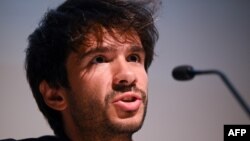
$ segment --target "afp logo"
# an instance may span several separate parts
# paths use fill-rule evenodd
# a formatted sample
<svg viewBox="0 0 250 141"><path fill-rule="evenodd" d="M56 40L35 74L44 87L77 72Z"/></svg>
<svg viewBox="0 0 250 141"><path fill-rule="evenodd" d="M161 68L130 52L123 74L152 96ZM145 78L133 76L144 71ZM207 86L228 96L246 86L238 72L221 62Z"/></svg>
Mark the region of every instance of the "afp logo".
<svg viewBox="0 0 250 141"><path fill-rule="evenodd" d="M250 125L224 125L224 141L250 141Z"/></svg>

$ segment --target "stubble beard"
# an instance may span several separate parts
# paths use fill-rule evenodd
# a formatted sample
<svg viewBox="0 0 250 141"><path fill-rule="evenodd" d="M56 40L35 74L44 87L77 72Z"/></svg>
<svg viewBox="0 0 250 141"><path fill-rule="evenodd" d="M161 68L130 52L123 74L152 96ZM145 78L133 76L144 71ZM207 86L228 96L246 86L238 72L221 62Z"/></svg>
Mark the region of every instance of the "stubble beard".
<svg viewBox="0 0 250 141"><path fill-rule="evenodd" d="M89 103L87 99L82 100L78 100L73 98L70 100L71 108L71 114L75 124L81 133L85 134L84 133L96 135L96 136L101 134L105 136L111 136L125 134L132 136L132 134L138 131L142 126L146 115L147 109L147 102L148 104L147 96L146 92L142 90L135 88L135 91L141 94L142 98L143 107L145 108L141 111L143 111L142 116L139 122L133 124L115 123L111 120L107 114L107 112L109 108L109 104L112 99L118 93L113 91L108 93L105 98L105 105L101 104L101 102L97 99L93 97L92 97L91 101L97 101L94 103L95 102L90 102ZM75 94L71 90L71 96Z"/></svg>
<svg viewBox="0 0 250 141"><path fill-rule="evenodd" d="M107 119L108 115L103 117L105 117L105 118L103 122L104 123L106 124L105 129L106 127L106 130L111 132L112 133L120 134L124 134L128 133L132 135L134 133L141 129L142 126L147 112L147 102L148 104L147 96L146 92L138 88L134 88L134 92L139 93L142 98L143 109L142 110L142 116L139 122L130 124L119 123L115 123L108 118ZM109 93L108 93L105 98L105 110L108 110L108 105L110 102L118 93L114 91L113 91ZM105 112L104 114L106 114Z"/></svg>

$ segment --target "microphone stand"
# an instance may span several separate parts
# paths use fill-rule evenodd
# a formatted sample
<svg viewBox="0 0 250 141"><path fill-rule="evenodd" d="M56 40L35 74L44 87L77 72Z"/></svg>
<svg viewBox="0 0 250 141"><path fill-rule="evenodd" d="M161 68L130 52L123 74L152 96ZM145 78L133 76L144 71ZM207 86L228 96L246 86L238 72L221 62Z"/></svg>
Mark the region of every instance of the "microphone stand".
<svg viewBox="0 0 250 141"><path fill-rule="evenodd" d="M247 104L246 103L235 88L234 87L227 77L220 71L216 70L208 70L202 71L194 70L189 73L193 73L192 75L208 74L217 74L223 81L232 93L233 95L239 103L243 109L247 114L250 119L250 110Z"/></svg>

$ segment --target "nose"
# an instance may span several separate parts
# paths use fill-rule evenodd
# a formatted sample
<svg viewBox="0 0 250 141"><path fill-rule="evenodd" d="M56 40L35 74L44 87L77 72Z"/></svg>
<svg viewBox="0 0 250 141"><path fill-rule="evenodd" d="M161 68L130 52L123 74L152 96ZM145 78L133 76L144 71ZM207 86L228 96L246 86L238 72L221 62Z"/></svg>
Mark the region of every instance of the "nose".
<svg viewBox="0 0 250 141"><path fill-rule="evenodd" d="M113 88L117 86L119 87L120 86L127 86L132 87L136 85L136 81L137 81L136 75L131 65L130 66L130 62L128 62L125 60L120 59L122 60L118 61L114 64L113 71L114 75L113 76Z"/></svg>

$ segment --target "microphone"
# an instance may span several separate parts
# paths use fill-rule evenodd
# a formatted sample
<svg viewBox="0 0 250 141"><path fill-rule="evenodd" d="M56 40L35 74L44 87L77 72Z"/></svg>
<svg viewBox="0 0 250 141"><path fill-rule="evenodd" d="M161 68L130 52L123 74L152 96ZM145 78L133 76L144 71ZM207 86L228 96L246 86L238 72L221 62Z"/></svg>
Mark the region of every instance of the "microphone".
<svg viewBox="0 0 250 141"><path fill-rule="evenodd" d="M181 65L183 66L178 66L173 69L172 74L172 75L175 80L182 81L187 81L193 79L196 75L211 74L215 74L219 76L228 88L231 91L233 95L239 103L243 109L249 117L250 119L250 109L246 103L243 99L238 92L230 82L226 76L221 71L215 70L194 70L192 66L186 65Z"/></svg>
<svg viewBox="0 0 250 141"><path fill-rule="evenodd" d="M194 78L195 74L192 67L187 65L182 65L184 66L179 66L174 69L172 73L172 75L176 80L183 81L190 80Z"/></svg>

